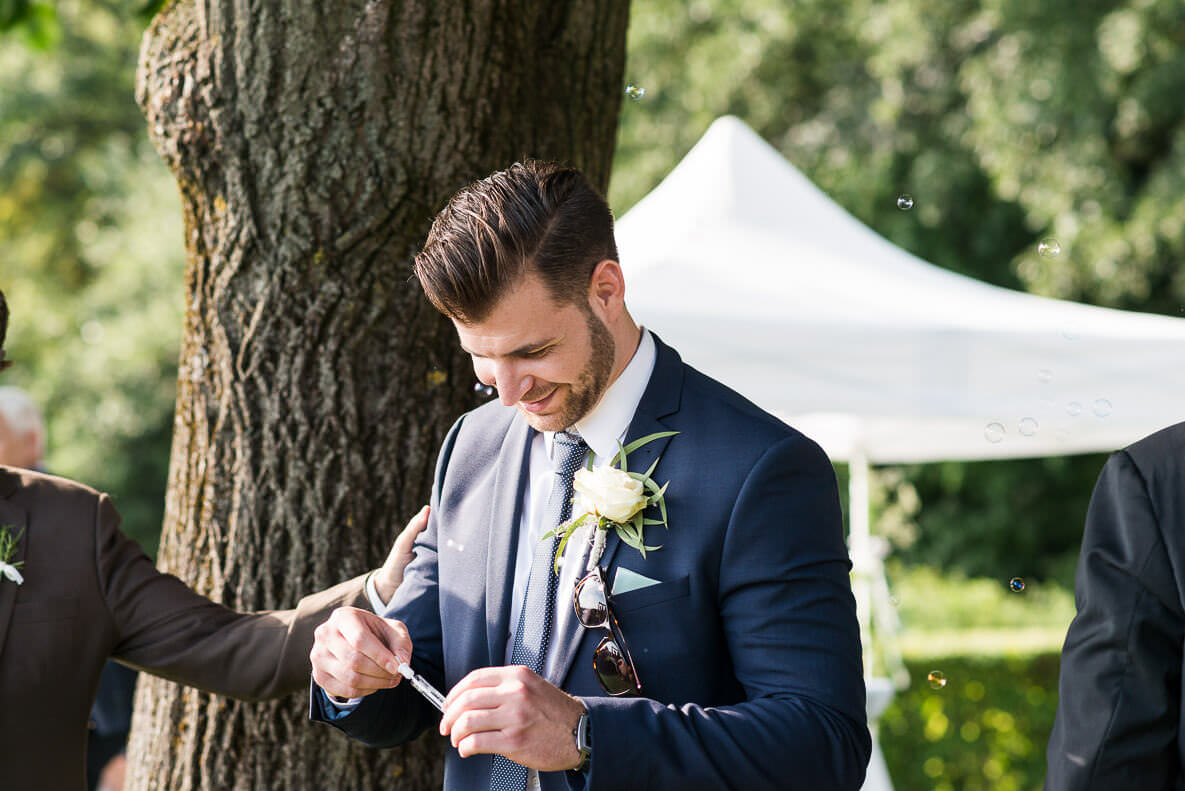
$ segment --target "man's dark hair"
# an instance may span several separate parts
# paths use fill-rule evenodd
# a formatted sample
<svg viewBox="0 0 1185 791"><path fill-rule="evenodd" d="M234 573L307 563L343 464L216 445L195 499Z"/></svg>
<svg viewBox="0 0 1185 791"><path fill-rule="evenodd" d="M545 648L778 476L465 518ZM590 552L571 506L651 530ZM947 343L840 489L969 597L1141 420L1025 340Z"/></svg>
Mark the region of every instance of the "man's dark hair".
<svg viewBox="0 0 1185 791"><path fill-rule="evenodd" d="M431 303L440 311L462 323L475 323L487 317L501 297L528 272L537 273L558 303L567 304L584 298L595 265L606 259L617 260L612 214L605 200L580 171L555 163L527 160L460 189L436 217L423 250L416 256L414 270Z"/></svg>
<svg viewBox="0 0 1185 791"><path fill-rule="evenodd" d="M12 364L5 360L5 354L3 348L6 337L9 316L7 304L4 295L0 290L0 372Z"/></svg>

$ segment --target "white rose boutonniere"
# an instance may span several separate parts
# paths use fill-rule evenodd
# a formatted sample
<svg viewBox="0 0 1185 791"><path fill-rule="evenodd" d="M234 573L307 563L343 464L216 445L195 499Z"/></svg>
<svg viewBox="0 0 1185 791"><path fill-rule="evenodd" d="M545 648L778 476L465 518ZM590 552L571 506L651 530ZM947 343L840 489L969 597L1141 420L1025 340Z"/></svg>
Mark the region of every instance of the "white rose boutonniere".
<svg viewBox="0 0 1185 791"><path fill-rule="evenodd" d="M13 534L11 526L6 525L0 528L0 578L4 578L19 585L23 584L24 580L19 570L24 562L12 562L16 550L16 546L20 539L22 533Z"/></svg>
<svg viewBox="0 0 1185 791"><path fill-rule="evenodd" d="M598 563L607 531L612 528L625 543L635 548L645 557L646 552L662 548L643 544L643 530L646 525L661 525L669 530L664 496L669 482L660 486L651 477L659 461L657 457L645 473L629 472L627 461L628 454L652 441L677 434L671 431L656 433L639 439L623 447L608 465L594 468L590 457L588 467L577 471L572 485L578 496L574 504L572 519L545 535L544 539L560 536L561 540L556 552L556 572L566 545L573 532L588 522L595 519L594 546L589 562L590 568ZM646 517L643 513L651 504L659 508L659 519Z"/></svg>
<svg viewBox="0 0 1185 791"><path fill-rule="evenodd" d="M643 482L618 469L608 465L599 468L578 470L574 477L574 489L580 497L583 513L592 513L615 522L627 522L649 504Z"/></svg>

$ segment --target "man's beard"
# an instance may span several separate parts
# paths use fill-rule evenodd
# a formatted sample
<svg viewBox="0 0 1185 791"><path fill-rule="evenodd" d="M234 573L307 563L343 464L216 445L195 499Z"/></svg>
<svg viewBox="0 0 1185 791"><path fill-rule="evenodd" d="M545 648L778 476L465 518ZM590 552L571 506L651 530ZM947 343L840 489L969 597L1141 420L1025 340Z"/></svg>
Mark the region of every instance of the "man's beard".
<svg viewBox="0 0 1185 791"><path fill-rule="evenodd" d="M531 426L540 431L559 431L569 428L592 411L607 389L615 358L615 341L605 324L589 309L585 315L590 336L590 355L587 364L570 387L567 397L556 412L548 415L539 415L520 410Z"/></svg>

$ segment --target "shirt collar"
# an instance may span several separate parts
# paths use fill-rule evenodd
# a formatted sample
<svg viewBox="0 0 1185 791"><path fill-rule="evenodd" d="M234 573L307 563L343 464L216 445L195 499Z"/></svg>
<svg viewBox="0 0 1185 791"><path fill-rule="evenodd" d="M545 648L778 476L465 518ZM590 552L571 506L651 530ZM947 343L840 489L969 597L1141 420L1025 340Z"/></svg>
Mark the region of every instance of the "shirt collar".
<svg viewBox="0 0 1185 791"><path fill-rule="evenodd" d="M598 403L590 413L579 420L573 427L583 438L599 460L610 460L618 451L618 443L623 440L651 377L656 360L656 346L649 331L642 327L640 343L629 363L615 381L607 389ZM547 456L553 459L554 432L543 432Z"/></svg>

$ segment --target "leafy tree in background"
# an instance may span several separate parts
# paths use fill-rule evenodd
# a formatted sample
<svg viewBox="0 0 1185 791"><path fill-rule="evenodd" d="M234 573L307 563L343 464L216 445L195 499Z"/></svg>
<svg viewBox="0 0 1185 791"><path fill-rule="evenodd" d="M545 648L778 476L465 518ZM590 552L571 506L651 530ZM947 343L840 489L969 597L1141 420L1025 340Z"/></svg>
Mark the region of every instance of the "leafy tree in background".
<svg viewBox="0 0 1185 791"><path fill-rule="evenodd" d="M133 99L133 75L142 25L118 3L91 2L58 6L24 5L23 22L0 41L0 246L0 286L8 293L13 313L11 383L28 388L47 414L49 434L48 469L116 494L127 531L154 552L162 518L181 327L183 255L179 202L171 177L146 138L143 118Z"/></svg>
<svg viewBox="0 0 1185 791"><path fill-rule="evenodd" d="M1183 178L1185 174L1185 105L1185 7L1169 0L1096 3L944 0L809 0L788 4L764 0L678 3L665 0L637 0L631 20L629 79L648 90L644 99L624 112L612 200L619 215L654 186L720 113L738 114L848 210L887 238L933 263L995 284L1102 305L1175 314L1185 311ZM1054 577L1068 584L1087 500L1102 456L911 467L907 478L923 504L906 558L988 575ZM1050 259L1037 254L1036 242L1047 235L1057 239L1063 251ZM897 209L896 197L906 192L916 200L911 212Z"/></svg>

